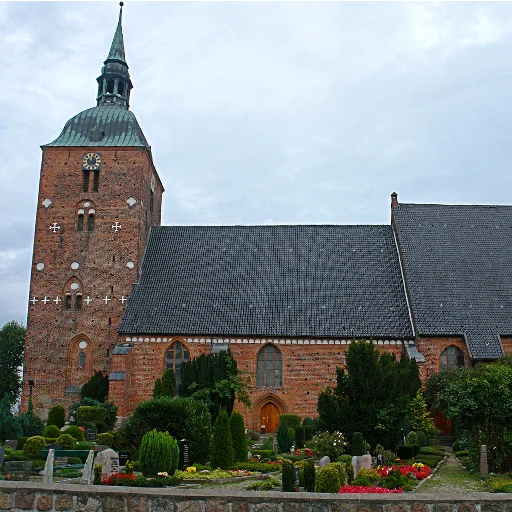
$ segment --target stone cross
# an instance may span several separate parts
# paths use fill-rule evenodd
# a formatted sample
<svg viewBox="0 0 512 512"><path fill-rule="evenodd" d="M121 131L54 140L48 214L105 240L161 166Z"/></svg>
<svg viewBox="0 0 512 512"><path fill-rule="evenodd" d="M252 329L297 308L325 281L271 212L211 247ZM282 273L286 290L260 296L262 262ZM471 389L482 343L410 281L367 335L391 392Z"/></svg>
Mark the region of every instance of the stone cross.
<svg viewBox="0 0 512 512"><path fill-rule="evenodd" d="M105 303L107 305L109 301L113 300L107 296L106 295L104 299L102 299Z"/></svg>
<svg viewBox="0 0 512 512"><path fill-rule="evenodd" d="M91 485L93 478L93 470L94 458L95 454L94 450L90 450L84 467L80 483L86 485Z"/></svg>
<svg viewBox="0 0 512 512"><path fill-rule="evenodd" d="M119 457L117 453L113 450L109 448L97 454L95 462L97 464L102 464L102 476L106 476L108 477L115 473L119 472Z"/></svg>
<svg viewBox="0 0 512 512"><path fill-rule="evenodd" d="M118 300L122 302L123 305L128 299L126 297L122 296L122 297L118 299Z"/></svg>
<svg viewBox="0 0 512 512"><path fill-rule="evenodd" d="M56 224L58 223L54 223L51 227L50 225L50 231L51 229L54 234L56 231L61 229L61 227Z"/></svg>
<svg viewBox="0 0 512 512"><path fill-rule="evenodd" d="M43 483L52 483L53 481L53 470L54 458L55 450L53 449L49 449L43 474Z"/></svg>
<svg viewBox="0 0 512 512"><path fill-rule="evenodd" d="M57 295L56 299L53 300L53 303L54 301L57 306L61 301L61 298L58 296Z"/></svg>
<svg viewBox="0 0 512 512"><path fill-rule="evenodd" d="M112 225L112 229L117 233L120 228L121 228L121 224L118 224L120 223L116 221L115 225Z"/></svg>
<svg viewBox="0 0 512 512"><path fill-rule="evenodd" d="M31 300L30 298L30 302L34 305L38 302L38 299L34 296Z"/></svg>
<svg viewBox="0 0 512 512"><path fill-rule="evenodd" d="M50 303L50 299L49 298L45 296L41 301L42 302L46 305L49 301Z"/></svg>
<svg viewBox="0 0 512 512"><path fill-rule="evenodd" d="M93 301L92 300L88 295L86 299L84 299L84 301L87 305L91 304L89 303Z"/></svg>

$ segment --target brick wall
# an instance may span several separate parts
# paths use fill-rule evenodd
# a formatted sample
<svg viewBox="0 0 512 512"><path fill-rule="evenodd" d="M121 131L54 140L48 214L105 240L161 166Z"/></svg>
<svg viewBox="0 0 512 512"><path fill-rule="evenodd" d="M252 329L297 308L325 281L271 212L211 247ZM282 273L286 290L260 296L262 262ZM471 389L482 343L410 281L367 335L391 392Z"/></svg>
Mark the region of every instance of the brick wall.
<svg viewBox="0 0 512 512"><path fill-rule="evenodd" d="M44 417L44 402L49 408L52 400L67 405L78 395L65 395L64 391L71 385L81 385L97 370L109 372L111 352L117 338L117 329L125 305L120 299L129 295L132 285L136 281L150 225L160 225L162 186L147 151L142 148L87 148L87 152L101 152L102 158L98 192L83 192L82 160L85 148L64 148L50 147L43 151L31 275L30 298L35 297L38 302L30 303L25 350L24 383L22 406L26 407L28 395L28 379L34 379L33 397L36 409ZM87 216L92 207L95 212L94 232L77 231L77 215L80 208L84 210L84 230L87 225ZM151 178L155 175L153 211L150 211ZM77 293L82 295L82 310L77 312L75 305ZM65 295L70 293L73 309L65 310ZM82 350L86 356L86 364L81 368L77 357ZM131 207L127 202L130 196L138 201ZM84 350L78 346L83 340L88 344ZM117 232L112 227L117 222L122 226ZM44 205L45 200L52 201L48 207ZM60 229L50 230L54 223ZM105 304L104 297L111 299Z"/></svg>

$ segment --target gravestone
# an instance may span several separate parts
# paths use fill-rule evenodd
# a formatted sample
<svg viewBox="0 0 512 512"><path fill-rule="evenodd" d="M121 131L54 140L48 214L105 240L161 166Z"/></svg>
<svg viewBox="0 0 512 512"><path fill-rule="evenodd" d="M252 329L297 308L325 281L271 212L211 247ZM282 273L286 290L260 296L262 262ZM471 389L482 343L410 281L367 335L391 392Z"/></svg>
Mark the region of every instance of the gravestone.
<svg viewBox="0 0 512 512"><path fill-rule="evenodd" d="M97 435L95 431L91 429L87 429L85 435L86 441L92 441L96 440Z"/></svg>
<svg viewBox="0 0 512 512"><path fill-rule="evenodd" d="M4 462L4 458L5 450L4 446L0 446L0 470L3 466Z"/></svg>
<svg viewBox="0 0 512 512"><path fill-rule="evenodd" d="M180 453L179 466L182 471L186 470L190 463L189 458L189 442L187 439L184 439L180 440Z"/></svg>
<svg viewBox="0 0 512 512"><path fill-rule="evenodd" d="M68 463L68 457L55 457L54 462L56 466L66 466Z"/></svg>
<svg viewBox="0 0 512 512"><path fill-rule="evenodd" d="M54 458L55 450L53 449L49 449L43 473L43 483L52 483L53 481L53 472Z"/></svg>
<svg viewBox="0 0 512 512"><path fill-rule="evenodd" d="M46 449L49 450L51 449L56 450L63 450L63 445L61 444L48 444L47 446L46 444Z"/></svg>
<svg viewBox="0 0 512 512"><path fill-rule="evenodd" d="M85 464L80 482L81 484L90 485L93 479L93 467L95 454L94 450L90 450L90 451Z"/></svg>
<svg viewBox="0 0 512 512"><path fill-rule="evenodd" d="M361 468L361 456L353 456L352 459L352 463L354 475L354 478L356 478L358 473Z"/></svg>
<svg viewBox="0 0 512 512"><path fill-rule="evenodd" d="M376 458L377 464L379 466L383 466L384 464L384 458L382 454L378 454Z"/></svg>
<svg viewBox="0 0 512 512"><path fill-rule="evenodd" d="M372 465L372 459L371 455L367 454L366 454L362 456L361 457L361 464L360 469L371 469Z"/></svg>
<svg viewBox="0 0 512 512"><path fill-rule="evenodd" d="M17 440L5 440L5 441L4 445L9 447L13 449L15 452L17 449Z"/></svg>
<svg viewBox="0 0 512 512"><path fill-rule="evenodd" d="M115 473L119 472L119 457L116 451L109 448L102 451L97 454L95 464L102 464L102 476L106 476L108 477Z"/></svg>
<svg viewBox="0 0 512 512"><path fill-rule="evenodd" d="M323 456L319 461L319 469L321 469L325 467L330 463L330 458L327 456Z"/></svg>
<svg viewBox="0 0 512 512"><path fill-rule="evenodd" d="M486 445L481 445L480 448L480 473L483 474L487 474L489 471L488 467L487 450Z"/></svg>
<svg viewBox="0 0 512 512"><path fill-rule="evenodd" d="M119 452L119 462L120 466L126 466L126 463L129 459L129 453L127 452Z"/></svg>

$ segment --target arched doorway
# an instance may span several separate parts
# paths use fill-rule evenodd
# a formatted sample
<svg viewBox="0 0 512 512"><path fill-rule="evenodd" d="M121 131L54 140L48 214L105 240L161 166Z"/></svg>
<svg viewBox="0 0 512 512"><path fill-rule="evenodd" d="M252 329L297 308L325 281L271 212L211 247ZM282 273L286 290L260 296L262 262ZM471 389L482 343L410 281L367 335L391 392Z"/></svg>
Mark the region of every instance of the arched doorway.
<svg viewBox="0 0 512 512"><path fill-rule="evenodd" d="M279 409L275 403L271 402L267 402L262 406L260 414L260 425L265 426L264 433L272 433L276 431L279 425L280 419L280 414Z"/></svg>

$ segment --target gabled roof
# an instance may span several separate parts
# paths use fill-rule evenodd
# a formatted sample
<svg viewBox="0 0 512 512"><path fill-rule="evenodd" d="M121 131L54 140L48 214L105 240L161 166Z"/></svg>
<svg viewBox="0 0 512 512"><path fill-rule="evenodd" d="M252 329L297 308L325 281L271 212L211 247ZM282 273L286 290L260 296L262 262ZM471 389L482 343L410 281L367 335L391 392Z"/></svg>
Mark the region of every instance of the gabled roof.
<svg viewBox="0 0 512 512"><path fill-rule="evenodd" d="M149 145L133 113L124 107L117 105L100 105L81 112L68 121L58 138L42 147L55 146L96 146L100 147L109 146L129 147L142 146L149 149Z"/></svg>
<svg viewBox="0 0 512 512"><path fill-rule="evenodd" d="M401 204L392 210L417 330L419 335L466 335L471 356L476 359L494 359L503 355L498 335L510 335L512 331L512 206L502 206L411 204Z"/></svg>
<svg viewBox="0 0 512 512"><path fill-rule="evenodd" d="M174 226L152 228L138 285L131 294L119 329L120 333L279 336L295 336L411 338L412 332L392 229L388 226L277 225L273 226Z"/></svg>

